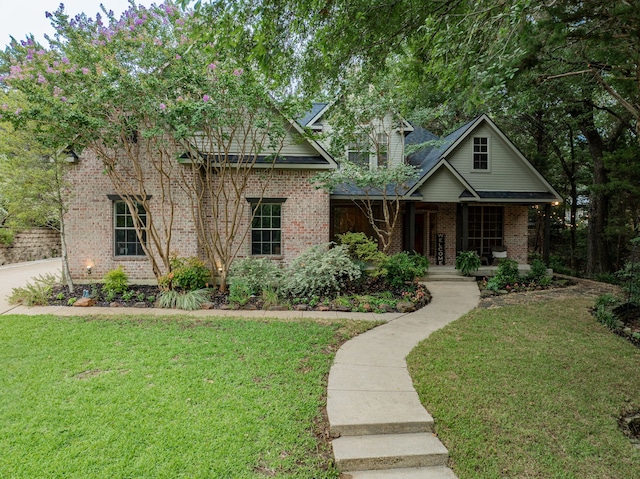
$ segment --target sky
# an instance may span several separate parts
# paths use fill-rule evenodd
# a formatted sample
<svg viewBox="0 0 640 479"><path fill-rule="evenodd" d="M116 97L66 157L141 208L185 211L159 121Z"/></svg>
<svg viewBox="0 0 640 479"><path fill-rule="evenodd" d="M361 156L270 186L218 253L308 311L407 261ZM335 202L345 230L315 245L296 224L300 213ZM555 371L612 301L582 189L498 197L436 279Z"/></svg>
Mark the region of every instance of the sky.
<svg viewBox="0 0 640 479"><path fill-rule="evenodd" d="M33 33L38 41L42 42L46 47L47 43L44 39L44 34L53 35L53 29L48 18L44 15L46 11L52 12L58 9L61 2L65 5L65 11L73 16L84 11L90 18L95 18L96 13L101 12L100 4L104 4L107 10L113 10L117 16L129 8L129 0L0 0L0 50L4 50L5 46L10 42L10 37L14 36L17 40L23 40L28 33ZM135 3L147 6L153 3L163 3L157 0L142 0Z"/></svg>

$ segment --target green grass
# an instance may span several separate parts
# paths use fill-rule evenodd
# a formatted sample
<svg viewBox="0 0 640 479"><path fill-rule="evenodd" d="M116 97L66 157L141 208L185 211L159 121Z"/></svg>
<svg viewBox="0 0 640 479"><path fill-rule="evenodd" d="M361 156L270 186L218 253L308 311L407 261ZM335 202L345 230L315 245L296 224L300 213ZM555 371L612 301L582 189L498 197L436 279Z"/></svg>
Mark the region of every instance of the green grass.
<svg viewBox="0 0 640 479"><path fill-rule="evenodd" d="M373 324L345 322L215 320L207 321L144 317L133 319L62 318L50 316L0 316L0 478L30 478L334 478L338 475L329 462L327 446L315 436L316 424L321 418L326 377L337 345L357 332L370 328Z"/></svg>
<svg viewBox="0 0 640 479"><path fill-rule="evenodd" d="M459 478L605 478L640 479L640 450L634 447L618 428L617 420L620 415L640 407L640 351L596 322L587 310L594 303L586 298L543 302L532 305L473 311L421 343L407 359L418 394L430 413L435 417L437 433L450 452L452 466Z"/></svg>

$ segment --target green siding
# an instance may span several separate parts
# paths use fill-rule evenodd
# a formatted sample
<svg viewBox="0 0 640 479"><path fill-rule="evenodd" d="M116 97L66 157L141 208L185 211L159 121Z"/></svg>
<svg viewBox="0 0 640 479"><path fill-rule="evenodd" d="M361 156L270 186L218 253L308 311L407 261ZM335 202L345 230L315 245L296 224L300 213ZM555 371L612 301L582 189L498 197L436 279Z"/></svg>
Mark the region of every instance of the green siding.
<svg viewBox="0 0 640 479"><path fill-rule="evenodd" d="M483 122L463 140L447 158L450 163L465 179L473 188L479 191L539 192L549 190L528 165L524 163L515 151L501 139L501 138L487 123ZM489 138L489 171L474 171L472 167L473 136L483 136Z"/></svg>

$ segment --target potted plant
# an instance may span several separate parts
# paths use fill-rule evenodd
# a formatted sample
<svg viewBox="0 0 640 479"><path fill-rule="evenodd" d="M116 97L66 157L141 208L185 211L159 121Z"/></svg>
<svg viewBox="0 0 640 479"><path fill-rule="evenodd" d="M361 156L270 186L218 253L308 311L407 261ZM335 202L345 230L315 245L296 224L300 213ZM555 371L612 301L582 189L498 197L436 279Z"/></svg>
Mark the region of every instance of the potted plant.
<svg viewBox="0 0 640 479"><path fill-rule="evenodd" d="M461 271L464 276L469 276L480 268L481 264L480 256L474 251L461 251L456 258L455 263L455 268Z"/></svg>

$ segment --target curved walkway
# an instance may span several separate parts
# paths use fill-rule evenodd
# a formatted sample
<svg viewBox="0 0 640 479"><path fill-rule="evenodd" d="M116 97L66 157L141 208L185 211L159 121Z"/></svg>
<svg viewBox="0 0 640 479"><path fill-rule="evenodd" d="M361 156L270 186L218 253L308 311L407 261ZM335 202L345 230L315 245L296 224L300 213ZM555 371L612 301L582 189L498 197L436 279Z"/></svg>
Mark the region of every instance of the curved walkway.
<svg viewBox="0 0 640 479"><path fill-rule="evenodd" d="M339 437L332 442L337 468L342 471L350 471L343 476L352 479L404 478L451 479L457 477L446 467L448 452L433 433L433 420L421 404L408 373L405 358L414 347L433 332L458 318L475 307L479 299L479 291L475 282L430 282L428 286L433 296L431 304L423 309L403 316L367 332L345 343L337 353L329 375L327 409L332 434Z"/></svg>

